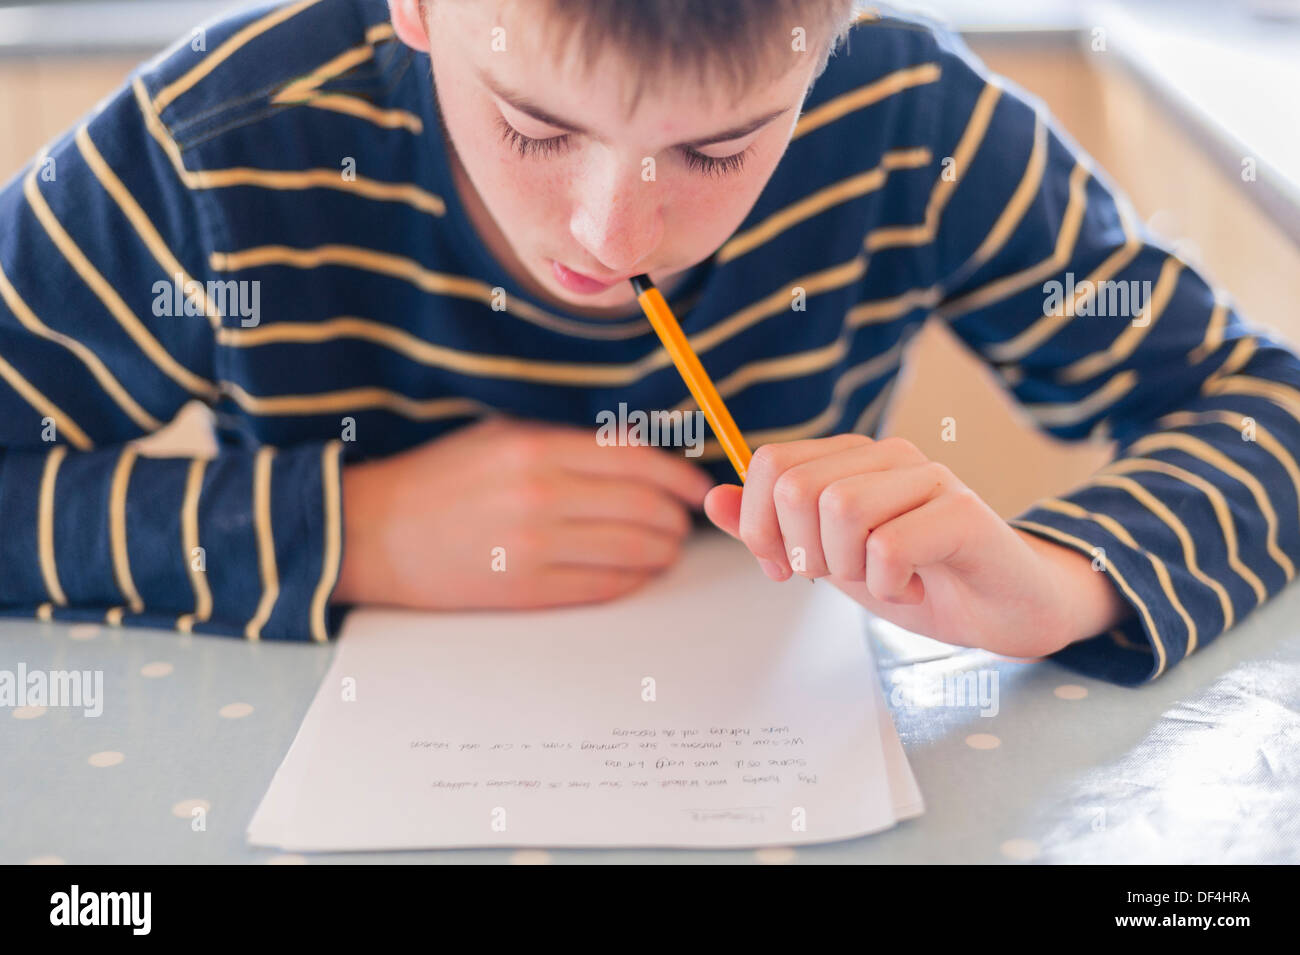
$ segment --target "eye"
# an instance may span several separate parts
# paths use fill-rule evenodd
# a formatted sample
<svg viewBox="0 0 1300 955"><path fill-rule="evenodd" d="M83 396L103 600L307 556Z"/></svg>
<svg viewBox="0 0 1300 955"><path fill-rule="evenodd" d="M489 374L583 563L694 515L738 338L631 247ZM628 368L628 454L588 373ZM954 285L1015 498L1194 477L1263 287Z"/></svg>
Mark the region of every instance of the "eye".
<svg viewBox="0 0 1300 955"><path fill-rule="evenodd" d="M687 166L693 170L709 176L721 176L739 172L743 167L752 146L737 153L722 157L712 157L690 148L683 148L682 153Z"/></svg>
<svg viewBox="0 0 1300 955"><path fill-rule="evenodd" d="M497 115L498 129L503 141L525 158L552 156L564 150L569 140L569 133L541 139L527 136L518 131L503 117Z"/></svg>

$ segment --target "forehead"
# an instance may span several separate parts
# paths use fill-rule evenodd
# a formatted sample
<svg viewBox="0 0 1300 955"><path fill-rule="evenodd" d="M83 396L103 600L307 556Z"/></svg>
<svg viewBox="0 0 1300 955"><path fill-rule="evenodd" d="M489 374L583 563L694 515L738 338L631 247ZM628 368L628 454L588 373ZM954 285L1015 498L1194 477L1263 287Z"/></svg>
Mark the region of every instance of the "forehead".
<svg viewBox="0 0 1300 955"><path fill-rule="evenodd" d="M698 119L720 127L791 104L792 97L800 97L810 81L816 55L794 50L783 28L762 28L748 43L697 36L691 49L657 49L652 35L644 42L628 33L635 25L602 23L557 11L549 0L447 0L430 5L430 36L437 47L460 58L495 89L516 93L552 113L572 118L574 108L586 115L632 123L655 115L678 130ZM661 34L658 40L671 45L671 34Z"/></svg>

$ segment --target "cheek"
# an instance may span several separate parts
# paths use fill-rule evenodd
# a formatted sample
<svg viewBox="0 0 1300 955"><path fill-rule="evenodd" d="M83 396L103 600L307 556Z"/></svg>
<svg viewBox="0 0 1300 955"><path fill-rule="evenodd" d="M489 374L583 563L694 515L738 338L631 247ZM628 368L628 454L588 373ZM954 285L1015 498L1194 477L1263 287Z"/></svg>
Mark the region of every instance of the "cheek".
<svg viewBox="0 0 1300 955"><path fill-rule="evenodd" d="M770 131L754 142L743 166L738 172L713 176L685 170L674 180L680 184L673 198L673 214L668 217L669 234L690 251L692 260L704 259L726 242L746 218L784 155L789 139L780 131Z"/></svg>
<svg viewBox="0 0 1300 955"><path fill-rule="evenodd" d="M681 187L675 191L670 213L666 215L667 239L690 247L696 258L702 258L710 254L726 241L748 214L770 175L770 168L760 168L755 162L736 174L711 177L692 172L685 172Z"/></svg>
<svg viewBox="0 0 1300 955"><path fill-rule="evenodd" d="M484 202L502 230L508 235L520 232L535 231L539 226L554 228L556 223L566 224L568 204L566 198L568 178L561 170L562 164L520 158L510 147L501 143L494 132L488 132L480 144L477 173L471 171Z"/></svg>
<svg viewBox="0 0 1300 955"><path fill-rule="evenodd" d="M490 118L496 112L490 103L469 98L458 100L453 96L440 99L444 122L462 165L480 198L503 232L508 236L535 229L538 222L547 216L553 216L563 209L564 178L559 172L556 164L523 159L502 138L498 129Z"/></svg>

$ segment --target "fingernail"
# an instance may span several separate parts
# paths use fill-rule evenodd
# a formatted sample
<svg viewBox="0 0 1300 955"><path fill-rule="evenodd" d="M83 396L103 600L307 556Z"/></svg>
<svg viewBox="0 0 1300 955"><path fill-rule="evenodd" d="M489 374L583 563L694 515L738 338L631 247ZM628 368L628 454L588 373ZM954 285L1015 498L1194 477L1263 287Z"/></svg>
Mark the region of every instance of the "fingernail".
<svg viewBox="0 0 1300 955"><path fill-rule="evenodd" d="M785 571L780 565L773 561L762 558L757 559L761 567L770 579L781 581L785 579Z"/></svg>

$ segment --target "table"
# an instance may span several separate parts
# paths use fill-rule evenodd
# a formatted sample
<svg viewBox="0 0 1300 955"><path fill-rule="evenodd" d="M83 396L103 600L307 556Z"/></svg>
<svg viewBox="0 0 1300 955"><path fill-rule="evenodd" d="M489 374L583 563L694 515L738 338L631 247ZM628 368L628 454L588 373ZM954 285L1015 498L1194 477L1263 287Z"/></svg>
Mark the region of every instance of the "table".
<svg viewBox="0 0 1300 955"><path fill-rule="evenodd" d="M293 855L247 846L243 832L304 716L334 652L333 645L262 642L134 628L7 619L0 622L0 670L102 670L103 713L89 718L78 708L0 709L0 864L33 861L80 863L613 863L745 863L1300 862L1300 587L1291 587L1232 631L1146 687L1124 688L1080 677L1052 661L1015 661L978 650L952 648L876 621L871 632L885 694L927 804L926 814L879 835L798 849L728 850L473 850Z"/></svg>

